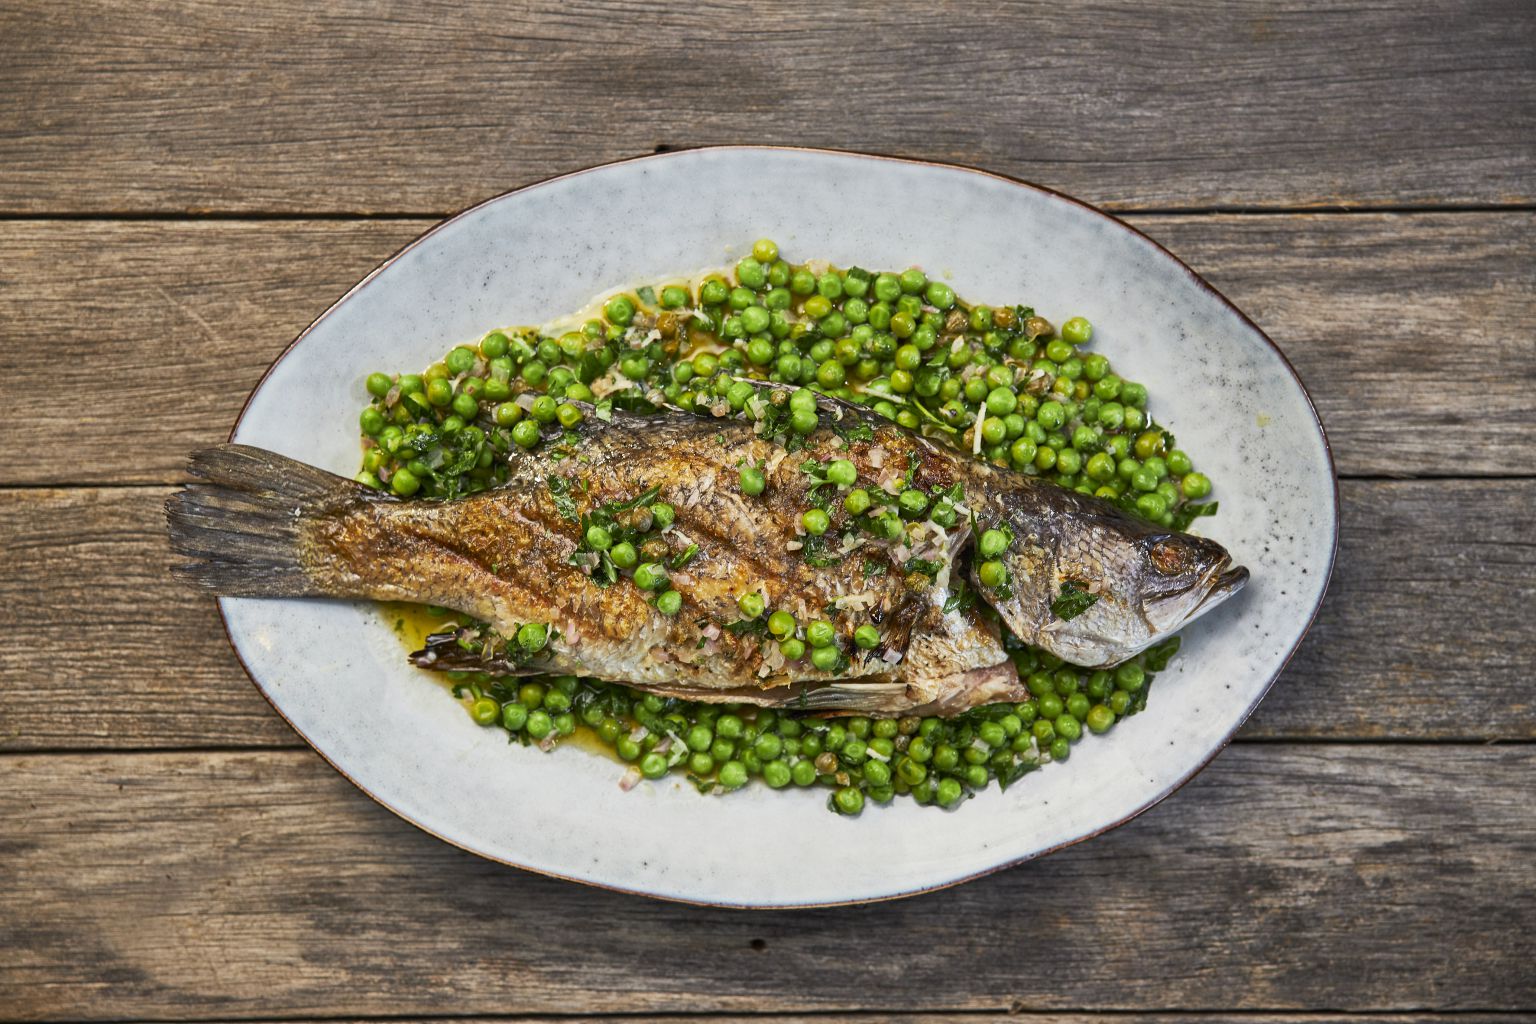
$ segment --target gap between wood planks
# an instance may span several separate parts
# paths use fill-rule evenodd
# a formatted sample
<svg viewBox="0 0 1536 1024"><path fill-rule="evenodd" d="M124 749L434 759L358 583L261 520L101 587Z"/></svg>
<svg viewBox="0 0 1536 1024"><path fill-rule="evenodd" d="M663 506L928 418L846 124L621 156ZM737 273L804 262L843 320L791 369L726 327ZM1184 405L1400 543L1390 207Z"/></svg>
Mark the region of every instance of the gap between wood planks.
<svg viewBox="0 0 1536 1024"><path fill-rule="evenodd" d="M1424 1020L1461 1024L1510 1024L1536 1020L1536 1014L1518 1010L1450 1010L1415 1012L1243 1010L1125 1010L1121 1009L1040 1011L1019 1008L1006 1010L886 1011L834 1010L787 1014L775 1011L736 1011L728 1016L708 1011L655 1014L634 1012L552 1014L394 1015L280 1016L202 1020L202 1024L362 1024L369 1022L410 1022L414 1024L583 1024L588 1021L609 1024L636 1021L646 1024L725 1024L746 1019L758 1024L808 1024L823 1021L845 1024L877 1024L892 1020L912 1024L1086 1024L1107 1019L1152 1024L1171 1024L1192 1020L1232 1021L1236 1024L1309 1024L1342 1020L1357 1024L1413 1024ZM93 1022L50 1019L49 1024L89 1024Z"/></svg>

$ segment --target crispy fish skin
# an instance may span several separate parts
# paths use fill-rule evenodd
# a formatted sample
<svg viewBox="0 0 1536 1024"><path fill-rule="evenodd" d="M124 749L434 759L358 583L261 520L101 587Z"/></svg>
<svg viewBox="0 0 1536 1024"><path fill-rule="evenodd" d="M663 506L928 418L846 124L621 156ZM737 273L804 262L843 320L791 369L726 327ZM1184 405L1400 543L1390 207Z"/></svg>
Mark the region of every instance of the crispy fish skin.
<svg viewBox="0 0 1536 1024"><path fill-rule="evenodd" d="M226 446L195 454L191 470L215 486L186 490L167 504L174 548L196 560L179 574L222 594L268 596L320 595L429 603L465 612L509 635L523 622L547 623L558 633L530 668L600 677L671 695L843 710L951 712L1025 696L993 625L975 609L945 608L961 574L958 557L970 538L970 522L945 532L928 521L900 545L827 531L834 564L813 566L803 555L800 521L814 483L801 464L843 458L855 463L861 487L897 489L900 479L931 493L960 486L977 530L1004 524L1017 537L1008 557L1013 580L1006 594L982 592L1021 639L1105 663L1128 656L1161 636L1144 607L1148 564L1170 593L1201 590L1191 612L1218 588L1208 560L1229 561L1217 544L1156 530L1105 504L937 446L857 407L836 403L797 452L757 432L751 421L686 415L589 417L567 438L515 456L506 485L458 500L404 502L259 449ZM665 616L628 579L599 587L581 564L582 516L655 487L677 514L657 541L672 559L697 544L697 556L671 574L684 608ZM789 610L801 624L824 617L845 641L860 624L874 623L883 637L869 653L848 644L848 667L827 674L803 659L786 663L772 637L726 628L741 618L736 599L748 590L763 594L767 608ZM1050 607L1069 578L1104 590L1091 611L1066 623ZM742 494L737 478L743 464L763 469L768 489L758 498ZM427 651L416 660L440 667L465 667L462 653ZM934 575L906 571L909 557L942 565ZM847 515L833 505L834 525Z"/></svg>
<svg viewBox="0 0 1536 1024"><path fill-rule="evenodd" d="M905 573L889 547L867 538L834 565L813 568L800 554L799 516L811 503L804 460L850 459L864 480L900 478L913 465L913 483L928 489L951 487L970 468L894 427L875 432L870 440L846 441L832 429L819 429L796 453L756 434L748 422L616 415L613 421L586 420L572 454L557 459L555 447L517 456L507 485L453 502L367 502L304 522L302 562L328 594L433 603L466 612L508 633L527 621L550 623L561 635L537 664L546 670L592 675L695 698L743 699L743 692L768 691L775 702L799 697L802 683L862 681L872 689L841 688L847 699L879 695L881 702L910 707L954 697L957 676L1007 663L997 632L974 611L943 613L949 591L925 575ZM571 558L581 545L580 517L610 503L624 502L652 487L677 510L674 525L660 536L671 559L697 544L699 553L671 579L685 599L681 614L664 616L628 581L600 588ZM882 630L881 647L852 657L846 671L820 672L806 659L786 663L772 640L723 628L741 618L736 600L749 590L763 594L767 608L789 610L802 623L825 617L844 638L868 621ZM737 480L743 464L760 465L769 483L763 496L742 494ZM966 537L964 529L950 539L933 539L948 561ZM556 494L570 501L563 514ZM866 573L866 557L880 572Z"/></svg>

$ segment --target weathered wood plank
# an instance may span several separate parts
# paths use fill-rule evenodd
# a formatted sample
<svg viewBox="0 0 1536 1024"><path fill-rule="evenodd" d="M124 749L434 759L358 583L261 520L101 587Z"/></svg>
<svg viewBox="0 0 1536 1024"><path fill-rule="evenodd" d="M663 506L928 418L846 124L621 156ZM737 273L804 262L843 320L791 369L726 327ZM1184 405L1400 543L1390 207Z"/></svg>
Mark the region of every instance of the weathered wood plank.
<svg viewBox="0 0 1536 1024"><path fill-rule="evenodd" d="M925 897L859 908L763 914L681 907L550 880L483 862L415 830L376 807L309 752L1 757L0 1013L9 1020L434 1014L449 1005L462 1014L978 1009L1516 1010L1530 1005L1536 907L1536 815L1528 798L1536 770L1536 747L1369 747L1247 746L1230 749L1182 793L1125 828L1040 862Z"/></svg>
<svg viewBox="0 0 1536 1024"><path fill-rule="evenodd" d="M967 162L1041 181L1117 207L1528 202L1536 195L1535 11L1517 0L1363 6L1197 0L1146 6L1125 1L1087 6L1011 1L908 7L861 0L839 6L777 5L770 21L742 0L676 6L643 0L405 5L279 2L248 9L197 0L152 3L9 5L0 14L0 156L11 211L365 210L446 211L527 181L660 147L739 142L835 146Z"/></svg>
<svg viewBox="0 0 1536 1024"><path fill-rule="evenodd" d="M249 390L291 337L378 262L429 225L425 222L0 223L0 405L17 411L0 452L0 483L167 482L178 478L188 449L223 439ZM1394 475L1529 472L1516 454L1536 444L1536 345L1536 213L1466 215L1229 216L1132 218L1208 276L1276 338L1313 390L1343 472Z"/></svg>
<svg viewBox="0 0 1536 1024"><path fill-rule="evenodd" d="M1536 481L1349 481L1343 487L1343 536L1337 572L1321 616L1293 662L1242 735L1249 738L1536 739L1536 709L1530 686L1536 667ZM225 640L211 601L170 581L161 510L166 488L0 492L0 544L10 555L9 571L0 576L0 625L18 641L0 647L0 750L25 750L294 745L297 739L246 680Z"/></svg>
<svg viewBox="0 0 1536 1024"><path fill-rule="evenodd" d="M643 1021L653 1024L738 1024L744 1019L754 1024L823 1024L832 1021L842 1024L991 1024L1102 1024L1104 1015L1066 1012L1011 1011L1004 1013L969 1012L854 1014L754 1014L748 1017L680 1014L605 1014L600 1017L549 1015L507 1017L389 1018L402 1024L435 1024L439 1021L461 1024L602 1024ZM1522 1024L1536 1019L1536 1015L1505 1012L1440 1014L1419 1012L1411 1013L1351 1013L1347 1019L1350 1024L1419 1024L1438 1021L1459 1024ZM1320 1024L1338 1019L1325 1014L1224 1011L1221 1020L1241 1024ZM1209 1013L1146 1013L1131 1011L1116 1014L1116 1018L1140 1024L1188 1024L1210 1021ZM291 1024L315 1024L319 1021L295 1021ZM361 1018L344 1024L365 1024Z"/></svg>

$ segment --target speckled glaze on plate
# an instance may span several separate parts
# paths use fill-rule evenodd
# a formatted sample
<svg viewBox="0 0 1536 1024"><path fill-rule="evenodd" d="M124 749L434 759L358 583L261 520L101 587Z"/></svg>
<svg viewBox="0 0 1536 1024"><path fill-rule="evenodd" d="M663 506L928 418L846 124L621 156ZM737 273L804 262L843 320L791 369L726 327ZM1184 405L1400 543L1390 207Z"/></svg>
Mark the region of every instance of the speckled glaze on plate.
<svg viewBox="0 0 1536 1024"><path fill-rule="evenodd" d="M1185 631L1183 651L1156 683L1147 711L1079 744L1070 763L1033 774L1004 794L994 787L950 813L900 800L851 820L827 812L823 789L774 791L757 784L728 797L703 796L673 777L621 792L618 764L575 748L547 754L507 743L504 732L477 727L435 681L407 665L401 644L373 605L320 601L227 599L220 601L231 640L251 677L280 713L339 771L399 816L466 850L519 867L607 887L691 902L756 907L820 905L890 898L949 885L1057 849L1126 821L1172 792L1212 758L1253 710L1305 634L1326 587L1337 541L1337 494L1330 453L1310 400L1282 354L1250 321L1170 254L1128 226L1067 196L973 169L824 151L729 147L645 157L563 176L492 199L437 226L366 278L293 342L254 391L232 434L237 442L260 445L350 477L358 463L356 419L368 371L419 367L494 326L543 323L584 306L598 293L735 261L761 235L775 238L788 256L882 269L918 265L974 302L1028 302L1053 322L1081 314L1095 323L1093 348L1150 389L1153 409L1216 484L1221 512L1197 523L1253 571L1247 589Z"/></svg>

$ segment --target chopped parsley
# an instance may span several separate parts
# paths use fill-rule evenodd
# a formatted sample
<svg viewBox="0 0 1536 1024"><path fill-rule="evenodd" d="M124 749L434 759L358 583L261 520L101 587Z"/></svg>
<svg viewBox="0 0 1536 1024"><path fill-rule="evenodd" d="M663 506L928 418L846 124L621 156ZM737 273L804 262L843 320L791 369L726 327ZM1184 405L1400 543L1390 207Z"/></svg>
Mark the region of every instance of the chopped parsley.
<svg viewBox="0 0 1536 1024"><path fill-rule="evenodd" d="M1069 621L1084 613L1099 600L1099 596L1084 589L1074 580L1068 579L1063 582L1061 592L1051 605L1051 611L1056 617L1065 621Z"/></svg>
<svg viewBox="0 0 1536 1024"><path fill-rule="evenodd" d="M571 485L569 480L556 474L550 474L547 479L547 486L554 502L557 511L561 517L573 522L580 522L581 518L578 513L576 505L570 495Z"/></svg>

